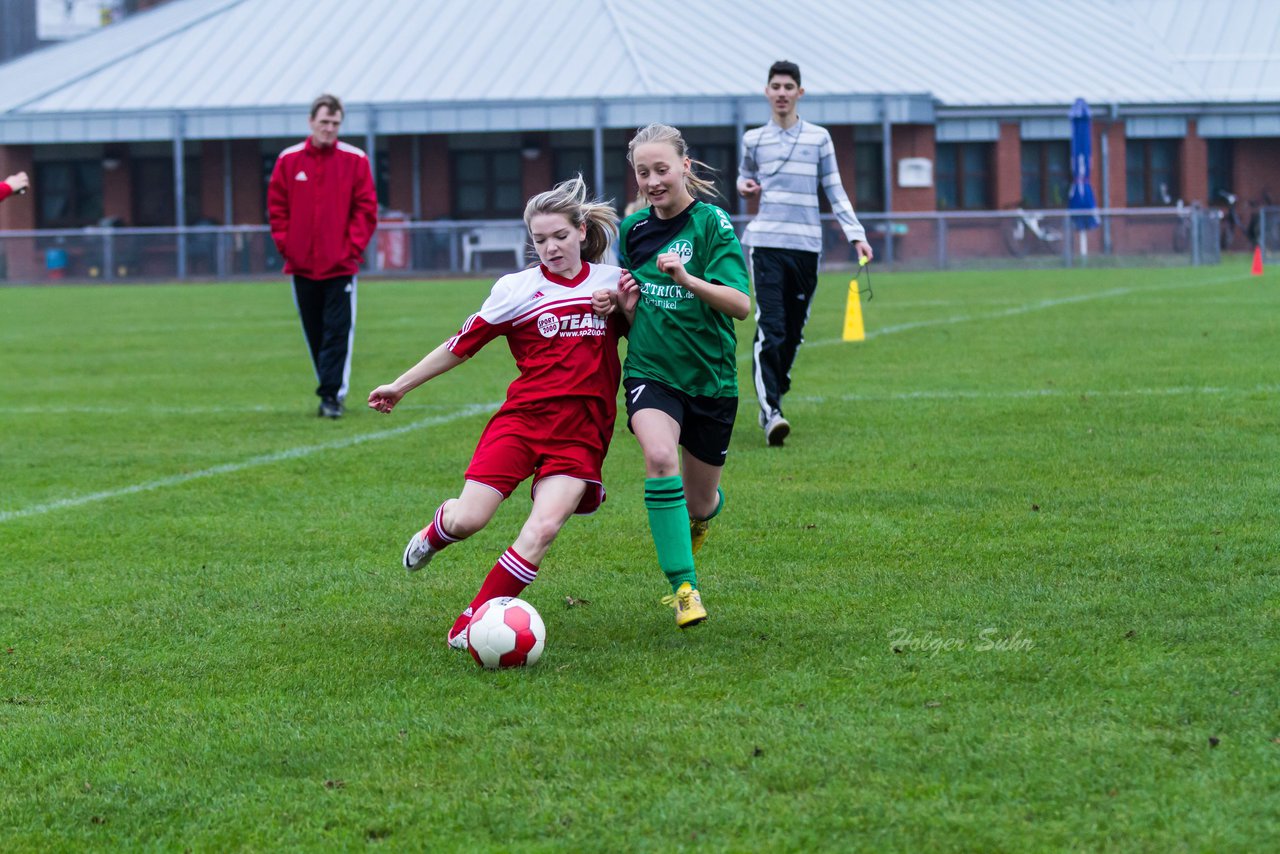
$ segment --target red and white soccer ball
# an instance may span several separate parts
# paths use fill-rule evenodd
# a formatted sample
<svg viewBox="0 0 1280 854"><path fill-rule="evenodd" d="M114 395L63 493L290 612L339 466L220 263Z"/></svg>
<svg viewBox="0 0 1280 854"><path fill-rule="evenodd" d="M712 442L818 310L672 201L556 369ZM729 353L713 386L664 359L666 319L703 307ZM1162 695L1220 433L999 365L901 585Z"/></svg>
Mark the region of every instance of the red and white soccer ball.
<svg viewBox="0 0 1280 854"><path fill-rule="evenodd" d="M545 646L545 626L538 612L526 601L512 597L500 597L484 603L474 614L468 628L468 649L475 661L484 668L492 669L533 665L537 662Z"/></svg>

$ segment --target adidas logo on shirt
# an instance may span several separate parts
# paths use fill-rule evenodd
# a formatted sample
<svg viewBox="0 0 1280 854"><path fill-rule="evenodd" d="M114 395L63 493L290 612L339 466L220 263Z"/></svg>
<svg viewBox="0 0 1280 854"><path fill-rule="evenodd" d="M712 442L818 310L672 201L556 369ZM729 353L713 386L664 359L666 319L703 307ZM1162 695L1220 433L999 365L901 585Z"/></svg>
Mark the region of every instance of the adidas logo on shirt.
<svg viewBox="0 0 1280 854"><path fill-rule="evenodd" d="M305 171L300 170L295 177L295 180L300 181L308 181Z"/></svg>

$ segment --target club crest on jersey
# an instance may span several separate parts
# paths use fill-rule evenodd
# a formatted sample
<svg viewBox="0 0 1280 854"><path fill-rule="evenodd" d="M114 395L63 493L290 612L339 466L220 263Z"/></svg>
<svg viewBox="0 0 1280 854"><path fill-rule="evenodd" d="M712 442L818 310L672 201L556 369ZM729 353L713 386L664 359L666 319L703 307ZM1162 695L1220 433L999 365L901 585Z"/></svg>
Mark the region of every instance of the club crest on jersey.
<svg viewBox="0 0 1280 854"><path fill-rule="evenodd" d="M691 242L687 240L682 239L674 241L668 248L667 252L676 254L683 265L686 264L693 258L693 248Z"/></svg>

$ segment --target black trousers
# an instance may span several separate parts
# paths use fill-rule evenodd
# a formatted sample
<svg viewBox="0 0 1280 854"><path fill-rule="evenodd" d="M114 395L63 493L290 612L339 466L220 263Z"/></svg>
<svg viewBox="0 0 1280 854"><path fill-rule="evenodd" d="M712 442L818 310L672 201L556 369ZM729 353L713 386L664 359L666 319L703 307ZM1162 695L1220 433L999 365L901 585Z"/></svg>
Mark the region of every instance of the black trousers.
<svg viewBox="0 0 1280 854"><path fill-rule="evenodd" d="M343 276L320 280L294 275L293 280L293 292L318 383L316 394L322 398L345 399L348 390L356 310L356 277Z"/></svg>
<svg viewBox="0 0 1280 854"><path fill-rule="evenodd" d="M790 373L799 347L803 340L803 330L808 318L817 283L818 254L806 251L769 248L753 248L751 254L756 305L757 330L753 347L753 378L763 421L782 412L782 398L790 389Z"/></svg>

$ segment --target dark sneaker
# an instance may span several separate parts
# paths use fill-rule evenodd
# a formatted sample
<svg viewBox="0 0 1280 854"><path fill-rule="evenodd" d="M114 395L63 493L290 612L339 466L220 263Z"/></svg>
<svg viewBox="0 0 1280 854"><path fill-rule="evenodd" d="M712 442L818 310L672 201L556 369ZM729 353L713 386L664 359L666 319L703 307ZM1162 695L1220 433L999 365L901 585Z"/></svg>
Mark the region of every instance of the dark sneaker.
<svg viewBox="0 0 1280 854"><path fill-rule="evenodd" d="M791 430L791 425L781 414L777 414L769 419L764 428L767 444L774 447L781 447Z"/></svg>
<svg viewBox="0 0 1280 854"><path fill-rule="evenodd" d="M344 408L342 402L335 398L331 397L322 398L317 414L320 417L335 419L342 417L344 413Z"/></svg>

